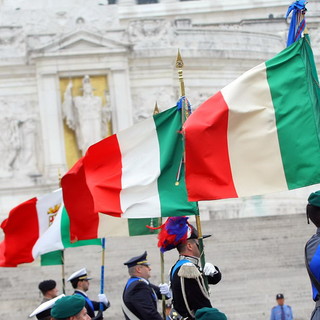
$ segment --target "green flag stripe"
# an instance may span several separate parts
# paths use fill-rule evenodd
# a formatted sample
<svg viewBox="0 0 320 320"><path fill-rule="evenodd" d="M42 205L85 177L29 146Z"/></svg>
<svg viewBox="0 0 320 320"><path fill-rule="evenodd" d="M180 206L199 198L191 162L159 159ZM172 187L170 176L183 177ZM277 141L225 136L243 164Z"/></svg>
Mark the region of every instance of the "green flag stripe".
<svg viewBox="0 0 320 320"><path fill-rule="evenodd" d="M129 236L135 236L144 235L157 234L159 230L153 230L146 227L146 225L154 227L158 227L159 225L159 218L143 218L141 219L128 219L128 222Z"/></svg>
<svg viewBox="0 0 320 320"><path fill-rule="evenodd" d="M320 161L318 123L315 122L315 117L319 122L319 90L317 77L312 52L306 39L302 39L289 47L280 54L266 62L267 72L267 77L271 93L274 106L280 147L284 170L289 190L307 185L313 184L318 182L320 177L319 165ZM287 72L283 72L283 68L278 67L285 63ZM308 158L308 164L301 167L301 163L305 163ZM290 87L287 85L290 77Z"/></svg>
<svg viewBox="0 0 320 320"><path fill-rule="evenodd" d="M61 250L56 250L58 251L54 251L41 255L41 266L60 265L64 264L63 263L62 252Z"/></svg>
<svg viewBox="0 0 320 320"><path fill-rule="evenodd" d="M70 241L70 221L66 210L64 206L62 213L61 220L61 238L64 248L69 248L82 246L91 245L101 245L101 239L97 238L98 239L83 240L72 243Z"/></svg>
<svg viewBox="0 0 320 320"><path fill-rule="evenodd" d="M188 202L184 174L184 167L181 168L180 181L179 185L175 185L176 179L183 153L183 145L182 136L179 132L181 131L181 111L176 108L172 108L153 117L155 122L157 132L160 151L160 166L161 174L158 180L158 189L160 201L162 216L174 216L191 215L197 213L197 206L195 202Z"/></svg>

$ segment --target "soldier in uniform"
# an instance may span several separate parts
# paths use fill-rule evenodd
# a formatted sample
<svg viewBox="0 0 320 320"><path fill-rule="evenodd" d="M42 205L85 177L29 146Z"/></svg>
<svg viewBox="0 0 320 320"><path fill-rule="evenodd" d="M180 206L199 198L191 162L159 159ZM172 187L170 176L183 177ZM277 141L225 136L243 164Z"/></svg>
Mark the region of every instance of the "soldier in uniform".
<svg viewBox="0 0 320 320"><path fill-rule="evenodd" d="M92 280L88 276L85 268L82 268L71 275L67 280L71 282L72 286L75 290L73 295L79 295L84 297L85 301L85 306L90 317L97 320L103 318L99 312L95 318L95 311L100 310L100 303L103 307L103 311L110 307L110 303L107 298L105 294L98 294L99 302L90 300L86 293L89 288L89 280Z"/></svg>
<svg viewBox="0 0 320 320"><path fill-rule="evenodd" d="M127 266L130 277L126 284L122 298L122 308L126 320L135 320L139 319L144 320L163 320L157 309L157 300L162 298L162 294L166 296L167 299L171 298L171 295L168 284L164 283L157 286L149 282L151 268L147 260L147 252L145 251L142 255L134 257L123 264Z"/></svg>
<svg viewBox="0 0 320 320"><path fill-rule="evenodd" d="M51 320L51 309L56 301L66 295L62 294L58 296L49 300L47 300L37 307L29 316L30 318L34 316L36 316L37 319L42 320Z"/></svg>
<svg viewBox="0 0 320 320"><path fill-rule="evenodd" d="M197 310L205 307L212 308L208 292L205 285L204 276L206 276L209 284L217 284L221 279L221 274L218 267L210 263L206 263L202 271L199 262L201 254L199 247L198 236L198 232L192 225L188 223L188 217L169 217L162 227L162 229L158 236L159 241L158 245L162 252L177 248L179 255L179 259L171 269L170 274L171 289L173 296L173 306L184 319L195 319L195 314ZM204 239L209 236L203 236Z"/></svg>
<svg viewBox="0 0 320 320"><path fill-rule="evenodd" d="M58 290L56 287L56 282L53 280L45 280L41 282L40 282L38 286L38 287L41 292L43 296L43 299L41 303L45 302L54 298L58 296Z"/></svg>
<svg viewBox="0 0 320 320"><path fill-rule="evenodd" d="M56 287L56 282L53 280L45 280L41 282L40 282L38 286L38 287L41 292L43 296L41 303L42 304L58 296L58 290ZM41 312L39 312L35 314L37 319L40 320L49 320L51 319L50 314L50 310L46 309Z"/></svg>
<svg viewBox="0 0 320 320"><path fill-rule="evenodd" d="M313 294L312 295L313 299L315 302L315 308L311 316L311 320L320 320L320 261L320 191L316 191L309 196L306 211L309 224L309 218L317 228L317 232L310 238L306 244L305 249L305 257L306 267L311 281Z"/></svg>

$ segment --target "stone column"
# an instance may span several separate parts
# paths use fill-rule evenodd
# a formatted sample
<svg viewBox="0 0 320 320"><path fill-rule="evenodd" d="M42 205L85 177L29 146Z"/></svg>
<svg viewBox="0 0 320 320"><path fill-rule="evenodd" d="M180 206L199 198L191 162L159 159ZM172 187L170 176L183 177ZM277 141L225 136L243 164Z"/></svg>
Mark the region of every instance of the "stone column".
<svg viewBox="0 0 320 320"><path fill-rule="evenodd" d="M128 128L133 123L132 108L131 92L130 87L129 76L127 70L121 69L112 70L111 75L110 87L112 111L112 118L113 132L117 132L124 129Z"/></svg>
<svg viewBox="0 0 320 320"><path fill-rule="evenodd" d="M40 114L42 135L42 140L44 152L43 151L44 160L43 158L45 176L50 179L56 179L58 182L58 171L64 172L66 165L63 130L59 98L59 86L58 79L56 74L41 74L38 78L38 89Z"/></svg>

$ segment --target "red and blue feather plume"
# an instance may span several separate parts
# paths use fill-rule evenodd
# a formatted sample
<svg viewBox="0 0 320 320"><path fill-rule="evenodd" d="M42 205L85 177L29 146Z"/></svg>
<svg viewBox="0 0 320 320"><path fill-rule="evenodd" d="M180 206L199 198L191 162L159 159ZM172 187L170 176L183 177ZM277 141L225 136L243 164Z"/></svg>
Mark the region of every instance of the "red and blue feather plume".
<svg viewBox="0 0 320 320"><path fill-rule="evenodd" d="M154 229L161 229L158 235L158 246L161 252L168 251L177 247L181 243L187 240L191 233L193 228L193 226L188 223L188 217L182 216L180 217L169 217L164 224L157 228L151 228Z"/></svg>

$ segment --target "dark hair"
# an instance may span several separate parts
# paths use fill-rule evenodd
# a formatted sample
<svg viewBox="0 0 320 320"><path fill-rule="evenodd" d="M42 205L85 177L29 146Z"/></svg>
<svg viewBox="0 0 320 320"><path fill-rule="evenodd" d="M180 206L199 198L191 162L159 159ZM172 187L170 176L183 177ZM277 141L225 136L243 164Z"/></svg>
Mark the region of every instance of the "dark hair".
<svg viewBox="0 0 320 320"><path fill-rule="evenodd" d="M73 279L70 281L72 285L73 288L76 289L79 281L80 281L79 278L74 278L76 279Z"/></svg>
<svg viewBox="0 0 320 320"><path fill-rule="evenodd" d="M306 211L307 215L309 218L318 229L320 226L320 208L312 205L311 204L307 204Z"/></svg>
<svg viewBox="0 0 320 320"><path fill-rule="evenodd" d="M47 292L55 288L56 286L56 282L53 280L46 280L41 282L40 282L38 286L39 290L41 291L43 295Z"/></svg>
<svg viewBox="0 0 320 320"><path fill-rule="evenodd" d="M187 242L180 242L182 243L178 244L176 248L177 248L177 250L179 253L180 255L183 251L184 253L184 251L186 247Z"/></svg>

